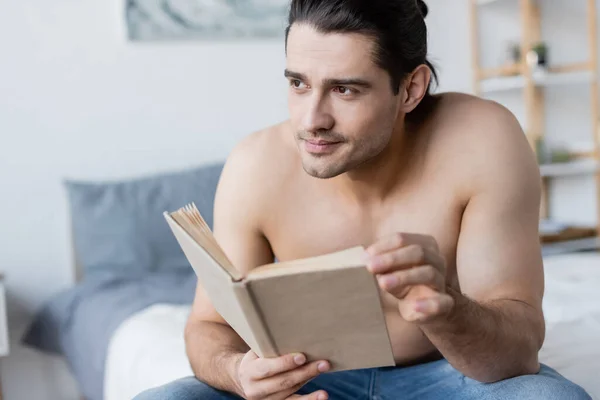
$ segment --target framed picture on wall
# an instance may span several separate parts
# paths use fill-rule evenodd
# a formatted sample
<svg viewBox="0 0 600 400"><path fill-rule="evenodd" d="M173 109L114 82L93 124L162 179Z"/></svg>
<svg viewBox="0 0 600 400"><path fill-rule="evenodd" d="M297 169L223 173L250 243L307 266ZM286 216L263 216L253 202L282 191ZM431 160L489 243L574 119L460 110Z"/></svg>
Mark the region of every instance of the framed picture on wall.
<svg viewBox="0 0 600 400"><path fill-rule="evenodd" d="M281 37L284 33L289 4L289 0L125 0L127 29L129 40L136 41L182 40L191 39L224 39Z"/></svg>

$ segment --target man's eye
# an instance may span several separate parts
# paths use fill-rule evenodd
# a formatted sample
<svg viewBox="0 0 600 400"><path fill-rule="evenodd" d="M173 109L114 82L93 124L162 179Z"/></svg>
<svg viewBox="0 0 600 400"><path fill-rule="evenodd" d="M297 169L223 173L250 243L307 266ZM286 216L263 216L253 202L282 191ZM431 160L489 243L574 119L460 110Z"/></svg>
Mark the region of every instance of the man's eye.
<svg viewBox="0 0 600 400"><path fill-rule="evenodd" d="M303 89L305 87L301 80L291 80L290 83L293 88L298 89Z"/></svg>
<svg viewBox="0 0 600 400"><path fill-rule="evenodd" d="M350 95L354 93L353 89L343 86L339 86L335 88L335 91L344 96Z"/></svg>

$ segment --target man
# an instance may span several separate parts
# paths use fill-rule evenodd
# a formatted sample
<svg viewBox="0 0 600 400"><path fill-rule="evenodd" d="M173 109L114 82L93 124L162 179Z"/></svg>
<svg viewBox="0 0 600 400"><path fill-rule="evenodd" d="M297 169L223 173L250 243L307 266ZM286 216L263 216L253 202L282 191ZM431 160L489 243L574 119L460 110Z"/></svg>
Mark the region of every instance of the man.
<svg viewBox="0 0 600 400"><path fill-rule="evenodd" d="M539 362L537 356L545 335L542 310L543 274L538 235L540 177L536 162L518 122L504 107L462 94L430 95L429 88L433 69L427 60L426 4L415 0L292 0L286 41L290 120L247 137L230 156L222 175L215 203L215 236L234 264L244 272L276 259L285 260L314 256L358 245L367 247L368 267L378 281L397 367L330 373L327 359L308 362L303 354L292 354L273 359L259 359L212 307L200 284L185 333L188 356L196 376L141 394L139 399L375 399L590 399L586 392Z"/></svg>

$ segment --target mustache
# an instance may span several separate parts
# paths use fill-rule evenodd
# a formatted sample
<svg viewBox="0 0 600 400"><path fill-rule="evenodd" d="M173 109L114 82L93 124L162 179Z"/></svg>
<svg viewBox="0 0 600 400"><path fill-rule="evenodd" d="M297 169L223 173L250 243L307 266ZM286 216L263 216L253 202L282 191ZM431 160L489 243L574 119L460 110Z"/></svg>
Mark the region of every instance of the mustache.
<svg viewBox="0 0 600 400"><path fill-rule="evenodd" d="M299 131L297 134L297 138L301 140L322 140L330 142L346 142L345 136L341 134L333 131L321 131L315 132Z"/></svg>

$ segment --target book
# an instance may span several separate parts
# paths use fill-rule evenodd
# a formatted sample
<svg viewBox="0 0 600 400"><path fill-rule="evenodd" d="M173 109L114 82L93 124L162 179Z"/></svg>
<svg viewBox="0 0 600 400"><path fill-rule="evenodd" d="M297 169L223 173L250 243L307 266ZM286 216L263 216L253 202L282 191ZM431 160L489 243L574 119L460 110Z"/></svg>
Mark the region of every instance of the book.
<svg viewBox="0 0 600 400"><path fill-rule="evenodd" d="M359 246L335 253L309 258L263 265L244 274L231 263L195 206L191 204L173 212L163 212L166 220L215 309L259 357L268 358L299 352L304 353L309 361L328 360L331 365L331 372L336 371L391 366L395 364L376 278L367 269L363 258L364 248Z"/></svg>

